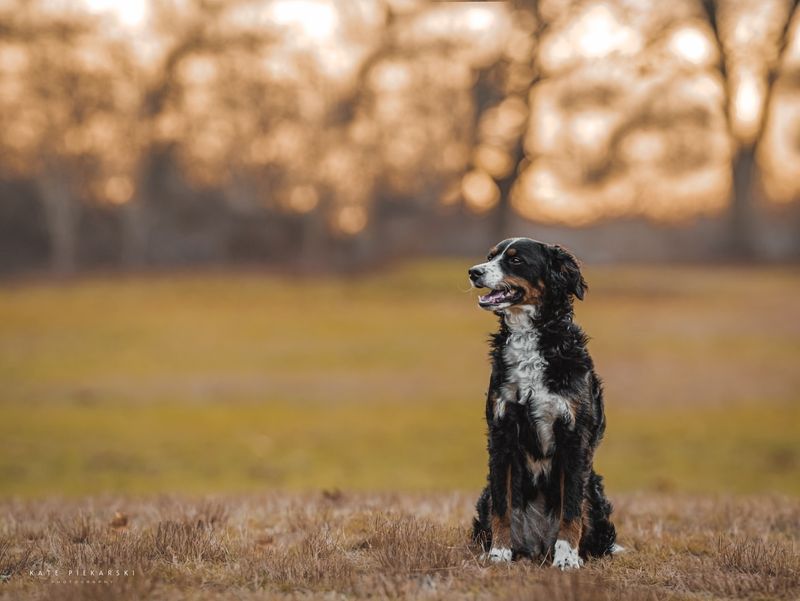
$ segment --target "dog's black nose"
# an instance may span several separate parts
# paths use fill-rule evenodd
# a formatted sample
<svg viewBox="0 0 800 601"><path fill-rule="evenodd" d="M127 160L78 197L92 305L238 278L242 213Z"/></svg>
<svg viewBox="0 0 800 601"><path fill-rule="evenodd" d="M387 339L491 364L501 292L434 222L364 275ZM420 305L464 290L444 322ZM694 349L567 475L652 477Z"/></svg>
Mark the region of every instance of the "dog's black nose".
<svg viewBox="0 0 800 601"><path fill-rule="evenodd" d="M484 269L480 267L473 267L468 270L469 277L472 282L477 281L484 273Z"/></svg>

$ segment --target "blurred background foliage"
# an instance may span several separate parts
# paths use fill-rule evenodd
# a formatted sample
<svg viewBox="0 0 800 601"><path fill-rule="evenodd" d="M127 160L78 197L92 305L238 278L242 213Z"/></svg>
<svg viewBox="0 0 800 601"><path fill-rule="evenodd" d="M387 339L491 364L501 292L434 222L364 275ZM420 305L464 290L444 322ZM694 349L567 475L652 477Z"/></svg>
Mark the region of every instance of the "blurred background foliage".
<svg viewBox="0 0 800 601"><path fill-rule="evenodd" d="M512 2L426 2L419 0L82 0L3 0L0 4L0 270L50 269L63 274L82 268L233 262L280 262L343 269L410 254L474 252L512 232L529 231L560 238L590 258L796 258L799 249L797 200L800 190L800 14L790 0L678 0L667 3L632 0L516 0Z"/></svg>
<svg viewBox="0 0 800 601"><path fill-rule="evenodd" d="M609 433L596 458L610 490L711 491L800 493L800 308L796 261L800 250L800 10L789 0L557 0L493 2L430 2L411 0L0 0L0 274L34 274L0 280L0 493L26 495L248 490L261 488L480 489L485 477L483 398L488 378L486 335L495 325L467 292L466 270L503 236L526 235L567 245L585 262L591 293L577 311L607 390ZM214 266L187 273L186 265Z"/></svg>

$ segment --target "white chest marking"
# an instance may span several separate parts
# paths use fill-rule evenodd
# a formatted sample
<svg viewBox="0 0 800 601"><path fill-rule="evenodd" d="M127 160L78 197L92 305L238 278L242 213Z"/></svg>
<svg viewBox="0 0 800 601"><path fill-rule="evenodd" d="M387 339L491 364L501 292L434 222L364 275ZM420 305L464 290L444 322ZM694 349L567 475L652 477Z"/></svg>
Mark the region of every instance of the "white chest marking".
<svg viewBox="0 0 800 601"><path fill-rule="evenodd" d="M543 452L547 454L552 450L553 440L553 426L556 420L561 418L571 424L572 418L569 403L562 396L552 393L545 384L544 378L547 361L541 354L539 348L539 334L533 325L535 308L531 307L517 313L506 312L505 319L510 331L503 350L503 358L506 368L506 377L500 397L495 406L495 418L504 416L506 403L521 403L527 405L529 415L535 420L537 431Z"/></svg>

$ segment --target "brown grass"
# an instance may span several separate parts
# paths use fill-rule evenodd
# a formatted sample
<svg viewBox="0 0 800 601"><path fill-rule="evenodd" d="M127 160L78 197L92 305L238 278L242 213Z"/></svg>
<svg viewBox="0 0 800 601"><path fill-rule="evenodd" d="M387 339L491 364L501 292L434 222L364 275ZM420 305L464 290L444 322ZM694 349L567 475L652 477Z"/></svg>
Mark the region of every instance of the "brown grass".
<svg viewBox="0 0 800 601"><path fill-rule="evenodd" d="M463 494L346 494L337 492L318 495L273 494L200 500L172 497L134 501L126 498L98 497L75 501L4 501L0 507L0 599L133 599L377 598L550 599L556 601L629 601L645 599L795 599L800 589L800 500L778 497L743 498L636 495L618 497L616 519L626 554L591 562L579 572L563 574L529 561L499 566L485 565L468 537L473 498ZM98 584L60 582L92 579L67 575L67 569L135 569L134 576L103 576Z"/></svg>

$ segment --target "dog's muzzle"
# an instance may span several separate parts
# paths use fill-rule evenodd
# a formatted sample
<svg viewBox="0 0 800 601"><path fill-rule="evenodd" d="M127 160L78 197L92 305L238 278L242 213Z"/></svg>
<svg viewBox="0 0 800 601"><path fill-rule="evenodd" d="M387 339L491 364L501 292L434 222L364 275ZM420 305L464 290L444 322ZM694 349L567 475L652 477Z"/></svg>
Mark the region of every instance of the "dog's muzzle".
<svg viewBox="0 0 800 601"><path fill-rule="evenodd" d="M478 303L481 308L492 310L508 307L521 299L522 293L518 288L508 285L504 280L502 274L495 263L491 262L474 266L467 271L472 285L477 288L489 288L489 293L479 296Z"/></svg>

